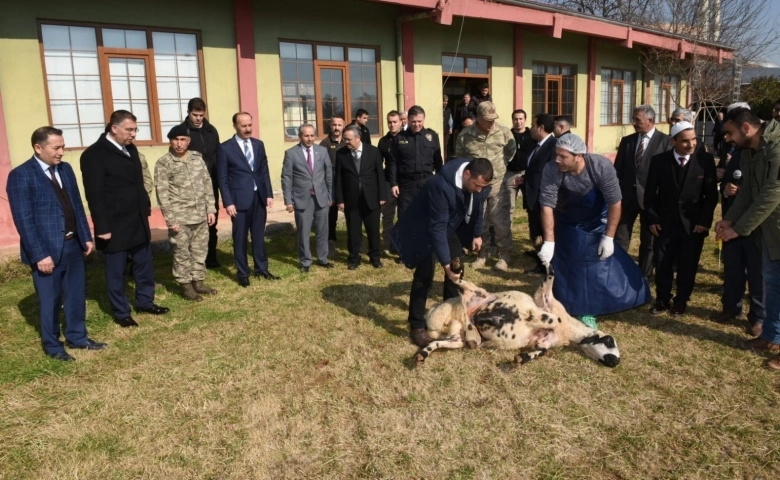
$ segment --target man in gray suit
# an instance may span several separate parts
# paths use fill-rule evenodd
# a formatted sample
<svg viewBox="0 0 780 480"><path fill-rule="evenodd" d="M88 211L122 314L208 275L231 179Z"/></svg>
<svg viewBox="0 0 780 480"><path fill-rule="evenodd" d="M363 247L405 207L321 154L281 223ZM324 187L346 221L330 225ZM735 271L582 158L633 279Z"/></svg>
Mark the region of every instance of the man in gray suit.
<svg viewBox="0 0 780 480"><path fill-rule="evenodd" d="M310 234L313 223L315 228L318 260L320 266L327 268L333 267L328 260L328 221L329 207L334 204L331 196L333 180L333 172L327 149L314 143L315 137L315 127L310 124L303 124L299 130L299 144L287 150L284 157L281 177L284 201L288 212L295 212L295 221L298 234L298 253L302 273L308 273L312 260L310 246Z"/></svg>

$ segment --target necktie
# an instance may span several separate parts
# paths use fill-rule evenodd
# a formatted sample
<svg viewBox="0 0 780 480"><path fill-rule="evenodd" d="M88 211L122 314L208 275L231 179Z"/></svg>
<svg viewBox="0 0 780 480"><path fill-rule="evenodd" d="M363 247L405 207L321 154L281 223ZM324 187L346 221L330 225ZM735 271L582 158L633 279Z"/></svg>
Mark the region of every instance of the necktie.
<svg viewBox="0 0 780 480"><path fill-rule="evenodd" d="M253 170L254 169L254 165L252 152L250 144L248 140L244 140L244 153L247 160L251 169Z"/></svg>
<svg viewBox="0 0 780 480"><path fill-rule="evenodd" d="M359 150L355 150L354 152L353 150L353 155L355 162L356 166L358 169L359 172L360 166L360 152Z"/></svg>
<svg viewBox="0 0 780 480"><path fill-rule="evenodd" d="M55 189L60 190L61 186L57 180L55 174L55 167L51 165L48 169L51 177L51 180L54 185Z"/></svg>
<svg viewBox="0 0 780 480"><path fill-rule="evenodd" d="M645 144L644 142L647 137L643 134L640 138L640 142L635 156L635 165L638 169L642 161L645 151Z"/></svg>
<svg viewBox="0 0 780 480"><path fill-rule="evenodd" d="M313 162L310 148L306 148L306 154L307 162L310 173L314 174L313 173Z"/></svg>
<svg viewBox="0 0 780 480"><path fill-rule="evenodd" d="M127 150L125 146L122 146L122 151L126 156L130 157L129 151Z"/></svg>
<svg viewBox="0 0 780 480"><path fill-rule="evenodd" d="M687 162L686 158L683 156L679 157L679 159L681 168L685 167Z"/></svg>

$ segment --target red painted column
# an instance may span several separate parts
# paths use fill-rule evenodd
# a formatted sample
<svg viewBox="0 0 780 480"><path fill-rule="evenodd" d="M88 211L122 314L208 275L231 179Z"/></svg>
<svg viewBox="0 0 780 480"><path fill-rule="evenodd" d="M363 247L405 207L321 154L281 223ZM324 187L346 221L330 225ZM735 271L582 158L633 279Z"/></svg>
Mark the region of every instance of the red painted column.
<svg viewBox="0 0 780 480"><path fill-rule="evenodd" d="M414 30L412 21L407 21L402 23L402 56L404 71L403 77L404 99L404 109L407 110L415 104L414 63Z"/></svg>
<svg viewBox="0 0 780 480"><path fill-rule="evenodd" d="M524 84L523 71L523 64L524 42L523 30L520 25L515 25L514 30L514 58L515 80L514 92L515 104L515 109L523 109L523 88Z"/></svg>
<svg viewBox="0 0 780 480"><path fill-rule="evenodd" d="M258 106L257 81L253 16L251 0L234 0L235 18L235 27L239 92L240 110L250 113L254 117L255 135L259 135Z"/></svg>
<svg viewBox="0 0 780 480"><path fill-rule="evenodd" d="M588 45L588 69L587 76L588 80L587 97L586 139L586 145L589 152L593 152L594 144L596 113L596 86L597 64L597 40L589 36Z"/></svg>
<svg viewBox="0 0 780 480"><path fill-rule="evenodd" d="M18 244L19 237L11 215L10 206L6 192L7 180L12 168L8 138L2 98L2 92L0 92L0 246L5 246Z"/></svg>

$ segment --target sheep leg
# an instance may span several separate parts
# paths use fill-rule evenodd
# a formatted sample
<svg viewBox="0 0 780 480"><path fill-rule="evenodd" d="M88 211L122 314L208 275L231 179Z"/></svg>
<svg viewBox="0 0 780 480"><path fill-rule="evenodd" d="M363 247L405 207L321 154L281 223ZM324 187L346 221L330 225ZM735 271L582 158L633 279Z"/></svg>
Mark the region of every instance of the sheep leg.
<svg viewBox="0 0 780 480"><path fill-rule="evenodd" d="M546 354L547 349L543 348L539 348L529 352L522 352L518 354L515 358L515 363L519 365L523 365Z"/></svg>
<svg viewBox="0 0 780 480"><path fill-rule="evenodd" d="M426 358L434 351L442 348L453 349L458 349L463 348L464 344L462 338L458 335L454 335L443 339L433 341L425 347L419 349L416 355L416 360L418 365L425 361Z"/></svg>

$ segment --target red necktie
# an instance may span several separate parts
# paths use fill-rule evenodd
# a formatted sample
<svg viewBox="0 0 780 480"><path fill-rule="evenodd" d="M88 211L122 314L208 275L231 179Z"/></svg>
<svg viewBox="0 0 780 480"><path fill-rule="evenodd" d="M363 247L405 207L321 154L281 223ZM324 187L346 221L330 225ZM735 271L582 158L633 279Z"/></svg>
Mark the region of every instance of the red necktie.
<svg viewBox="0 0 780 480"><path fill-rule="evenodd" d="M306 150L307 154L307 162L310 173L313 173L313 163L311 155L311 151L308 147Z"/></svg>

